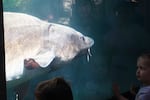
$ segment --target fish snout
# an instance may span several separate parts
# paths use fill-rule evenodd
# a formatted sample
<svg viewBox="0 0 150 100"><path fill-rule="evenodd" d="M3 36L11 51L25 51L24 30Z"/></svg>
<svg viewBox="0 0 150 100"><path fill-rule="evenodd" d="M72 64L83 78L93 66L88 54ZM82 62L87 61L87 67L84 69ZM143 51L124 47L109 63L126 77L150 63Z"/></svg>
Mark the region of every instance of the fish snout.
<svg viewBox="0 0 150 100"><path fill-rule="evenodd" d="M85 43L86 43L88 47L86 48L89 48L93 46L94 44L94 40L91 38L86 36L85 39Z"/></svg>

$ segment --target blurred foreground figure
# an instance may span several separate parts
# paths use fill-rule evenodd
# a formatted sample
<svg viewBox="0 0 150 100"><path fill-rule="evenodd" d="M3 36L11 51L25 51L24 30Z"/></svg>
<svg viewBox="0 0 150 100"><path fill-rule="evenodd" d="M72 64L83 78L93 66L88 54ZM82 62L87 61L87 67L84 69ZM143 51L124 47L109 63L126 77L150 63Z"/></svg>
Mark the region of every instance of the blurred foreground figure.
<svg viewBox="0 0 150 100"><path fill-rule="evenodd" d="M35 96L36 100L73 100L73 97L71 88L69 84L62 78L55 78L50 80L44 81L38 84L35 90Z"/></svg>

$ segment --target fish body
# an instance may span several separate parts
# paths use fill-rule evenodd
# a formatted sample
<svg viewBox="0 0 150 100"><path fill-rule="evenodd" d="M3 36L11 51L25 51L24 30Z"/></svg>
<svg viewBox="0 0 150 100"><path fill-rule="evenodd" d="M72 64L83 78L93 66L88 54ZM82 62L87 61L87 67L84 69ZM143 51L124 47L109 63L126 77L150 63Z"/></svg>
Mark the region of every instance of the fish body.
<svg viewBox="0 0 150 100"><path fill-rule="evenodd" d="M91 47L94 43L94 41L92 38L85 36L81 33L74 29L68 26L54 23L47 22L40 19L31 15L26 14L22 13L10 12L4 12L4 30L5 48L5 52L6 80L8 81L17 80L21 80L28 71L25 71L24 62L25 59L34 59L39 65L42 69L38 68L41 70L45 69L49 66L61 65L63 63L69 62L75 58L80 52L85 50L88 52ZM36 71L34 72L33 70L33 72L36 76Z"/></svg>

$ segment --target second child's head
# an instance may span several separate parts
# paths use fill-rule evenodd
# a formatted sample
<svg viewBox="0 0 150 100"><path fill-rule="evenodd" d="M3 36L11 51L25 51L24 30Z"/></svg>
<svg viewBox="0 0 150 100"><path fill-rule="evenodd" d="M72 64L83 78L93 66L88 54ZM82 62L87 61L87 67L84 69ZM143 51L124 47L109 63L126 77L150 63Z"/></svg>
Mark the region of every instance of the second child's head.
<svg viewBox="0 0 150 100"><path fill-rule="evenodd" d="M70 86L63 78L57 77L55 78L50 80L44 81L38 84L35 90L35 94L36 100L73 100L73 98L72 91Z"/></svg>
<svg viewBox="0 0 150 100"><path fill-rule="evenodd" d="M146 54L142 54L137 60L137 68L138 66L136 73L137 78L141 83L142 81L143 85L150 85L150 53L144 53Z"/></svg>

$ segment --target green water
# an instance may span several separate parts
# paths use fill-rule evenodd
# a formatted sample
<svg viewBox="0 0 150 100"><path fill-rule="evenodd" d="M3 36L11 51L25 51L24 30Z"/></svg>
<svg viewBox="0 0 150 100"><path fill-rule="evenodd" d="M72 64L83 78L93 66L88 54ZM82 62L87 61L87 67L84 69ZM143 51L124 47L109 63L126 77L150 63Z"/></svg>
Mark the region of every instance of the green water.
<svg viewBox="0 0 150 100"><path fill-rule="evenodd" d="M4 11L21 12L29 14L40 18L40 19L61 24L65 24L70 26L74 28L80 32L93 38L95 42L94 46L91 49L92 56L89 62L87 62L86 57L81 57L74 60L70 63L65 65L60 69L32 79L25 96L25 100L34 100L34 89L38 82L45 80L50 79L57 76L61 76L70 81L73 92L74 100L105 100L109 99L113 95L112 90L112 83L117 82L120 86L122 92L129 90L130 85L138 83L136 79L135 73L136 69L136 59L139 54L150 49L149 42L149 19L147 19L146 15L149 16L149 14L143 14L147 12L142 12L142 2L137 3L133 3L129 2L131 0L97 0L97 2L93 0L3 0L3 6ZM8 100L14 100L14 94L11 89L8 89ZM64 3L71 4L65 8Z"/></svg>

